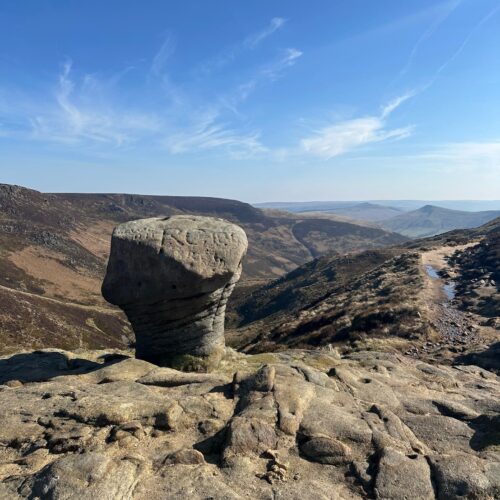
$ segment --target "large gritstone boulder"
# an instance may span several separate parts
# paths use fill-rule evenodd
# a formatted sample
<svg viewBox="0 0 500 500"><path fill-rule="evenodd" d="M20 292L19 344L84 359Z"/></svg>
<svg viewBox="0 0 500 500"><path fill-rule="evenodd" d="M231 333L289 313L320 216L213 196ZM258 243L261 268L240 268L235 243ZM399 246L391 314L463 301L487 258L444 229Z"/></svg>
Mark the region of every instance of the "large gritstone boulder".
<svg viewBox="0 0 500 500"><path fill-rule="evenodd" d="M224 319L227 300L240 276L242 268L242 260L247 248L247 239L244 231L239 227L224 220L208 217L180 215L168 217L137 220L119 225L113 232L107 273L102 286L102 292L105 299L123 309L131 323L136 336L136 357L156 364L194 371L205 371L217 366L224 351Z"/></svg>

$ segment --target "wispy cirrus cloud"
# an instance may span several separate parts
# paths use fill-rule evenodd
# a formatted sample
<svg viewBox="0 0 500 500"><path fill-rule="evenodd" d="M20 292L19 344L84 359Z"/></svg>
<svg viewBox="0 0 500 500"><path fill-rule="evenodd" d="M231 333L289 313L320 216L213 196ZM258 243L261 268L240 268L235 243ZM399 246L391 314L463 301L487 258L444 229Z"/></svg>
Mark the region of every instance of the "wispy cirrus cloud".
<svg viewBox="0 0 500 500"><path fill-rule="evenodd" d="M89 85L88 75L78 83L71 77L72 63L69 59L63 65L54 94L55 103L36 110L29 119L32 129L32 134L35 139L54 142L75 143L85 141L104 143L108 143L119 146L137 139L142 135L158 131L160 125L157 117L151 114L129 111L123 112L103 103L98 79L92 76L92 85Z"/></svg>
<svg viewBox="0 0 500 500"><path fill-rule="evenodd" d="M433 85L438 78L443 72L463 51L469 43L478 30L492 18L497 15L500 11L500 4L499 4L488 12L471 28L455 51L446 59L436 71L433 76L429 82L426 86L426 89Z"/></svg>
<svg viewBox="0 0 500 500"><path fill-rule="evenodd" d="M168 125L168 137L162 142L170 154L185 154L190 152L220 149L234 157L245 158L267 151L260 141L260 130L251 129L246 123L241 124L243 117L238 108L242 102L247 100L257 87L267 82L273 82L282 77L286 69L294 65L302 54L300 50L293 48L286 48L279 57L254 69L250 78L230 89L225 89L218 93L212 101L193 104L196 100L175 84L166 69L166 63L172 54L175 47L172 36L168 35L152 61L151 74L159 78L165 91L171 102L171 119L175 120L175 114L182 114L181 125ZM221 53L216 57L206 62L200 67L205 79L212 70L223 67L245 50L254 50L268 38L283 27L286 22L284 18L274 17L265 28L250 35ZM238 123L232 123L236 116Z"/></svg>
<svg viewBox="0 0 500 500"><path fill-rule="evenodd" d="M189 96L184 96L182 104L182 113L188 117L188 125L183 125L165 140L164 144L171 154L184 154L189 152L221 149L235 158L248 158L269 150L260 141L260 130L254 130L248 131L248 126L241 127L241 123L233 124L232 121L235 116L241 121L242 116L238 109L239 105L248 99L255 89L267 82L274 82L283 76L286 69L294 65L303 54L299 49L289 48L284 50L280 57L255 69L254 74L251 78L232 89L221 92L213 102L193 107L189 101ZM168 84L169 92L178 95L174 85ZM226 115L229 110L230 116Z"/></svg>
<svg viewBox="0 0 500 500"><path fill-rule="evenodd" d="M412 132L412 127L406 127L389 130L385 130L383 121L378 117L367 117L357 119L349 120L332 125L319 130L312 136L302 140L301 144L304 151L323 158L328 159L347 153L367 144L381 142L390 139L402 139L410 136Z"/></svg>
<svg viewBox="0 0 500 500"><path fill-rule="evenodd" d="M435 84L439 77L461 54L476 34L486 23L500 12L500 4L498 4L483 15L463 36L461 40L434 72L420 88L419 92L423 92L427 90ZM433 21L415 43L405 64L395 79L393 83L408 73L422 47L438 30L459 7L464 4L464 0L451 0L438 7L443 10L440 14L436 15Z"/></svg>
<svg viewBox="0 0 500 500"><path fill-rule="evenodd" d="M274 80L280 76L285 69L290 67L294 65L297 61L303 54L303 52L297 49L293 48L288 48L280 59L273 63L265 67L261 70L261 74L265 77L269 78L270 80Z"/></svg>
<svg viewBox="0 0 500 500"><path fill-rule="evenodd" d="M226 107L236 114L238 114L237 105L244 101L262 84L266 82L273 82L282 77L286 69L293 66L304 53L296 48L287 48L279 58L257 69L252 77L243 83L239 84L236 88L219 98L220 102Z"/></svg>
<svg viewBox="0 0 500 500"><path fill-rule="evenodd" d="M180 154L188 152L212 150L221 148L234 157L248 157L265 151L266 149L261 143L259 139L259 133L254 131L245 133L236 130L222 120L219 114L216 110L209 110L192 119L192 123L183 129L169 136L164 142L167 149L171 154Z"/></svg>
<svg viewBox="0 0 500 500"><path fill-rule="evenodd" d="M177 49L174 33L168 32L163 37L155 53L138 61L135 66L128 66L114 74L84 73L69 59L62 64L55 83L44 82L38 89L9 89L3 96L0 91L0 136L37 140L49 143L63 143L68 146L87 145L94 149L111 146L115 148L147 144L164 150L166 154L189 154L198 151L219 150L234 157L247 157L269 151L261 142L261 131L238 109L260 85L274 82L284 76L286 69L294 65L303 54L296 48L283 49L274 59L267 54L263 61L261 52L253 58L246 67L242 63L242 81L224 89L227 80L209 79L210 75L204 75L203 82L192 78L185 82L169 68L171 59ZM255 50L287 23L283 17L274 17L267 25L245 37L213 60L215 66L225 64L241 53ZM135 81L131 87L126 80L130 75ZM143 87L139 87L141 75Z"/></svg>
<svg viewBox="0 0 500 500"><path fill-rule="evenodd" d="M390 101L382 107L380 117L382 120L388 117L388 116L405 102L418 94L417 90L411 90L397 97Z"/></svg>
<svg viewBox="0 0 500 500"><path fill-rule="evenodd" d="M283 27L286 22L286 19L279 17L274 17L270 22L268 26L264 29L260 31L249 36L244 40L243 45L248 48L252 49L256 48L259 44L278 30Z"/></svg>
<svg viewBox="0 0 500 500"><path fill-rule="evenodd" d="M165 67L168 60L173 54L175 51L176 42L172 34L168 33L165 37L164 40L159 49L154 56L152 61L150 70L152 74L156 76L160 76Z"/></svg>
<svg viewBox="0 0 500 500"><path fill-rule="evenodd" d="M251 34L242 40L237 42L221 51L218 55L203 62L197 69L201 74L207 74L215 70L218 70L231 63L240 55L246 51L255 49L258 47L268 38L283 27L287 21L286 19L279 17L274 17L270 22L268 26L261 30Z"/></svg>
<svg viewBox="0 0 500 500"><path fill-rule="evenodd" d="M409 92L394 99L382 107L380 115L376 116L369 116L341 121L315 130L313 134L301 140L301 147L304 152L324 159L328 159L348 153L363 146L388 140L398 140L411 136L414 126L409 126L392 129L387 128L387 118L402 104L413 96L415 92Z"/></svg>

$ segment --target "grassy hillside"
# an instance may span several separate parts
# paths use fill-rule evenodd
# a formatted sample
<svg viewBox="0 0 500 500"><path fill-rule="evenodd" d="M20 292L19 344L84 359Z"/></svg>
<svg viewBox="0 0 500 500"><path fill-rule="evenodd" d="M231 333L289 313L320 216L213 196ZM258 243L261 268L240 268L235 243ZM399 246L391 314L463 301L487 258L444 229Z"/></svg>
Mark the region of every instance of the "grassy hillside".
<svg viewBox="0 0 500 500"><path fill-rule="evenodd" d="M286 277L254 292L250 298L236 306L241 328L230 337L233 344L250 352L263 352L292 347L296 348L315 347L376 337L397 337L413 339L426 332L425 319L419 314L418 293L423 285L418 252L403 252L399 247L388 250L362 253L353 259L345 258L320 259L291 273Z"/></svg>
<svg viewBox="0 0 500 500"><path fill-rule="evenodd" d="M352 255L340 256L331 255L321 257L303 265L280 279L274 281L254 291L250 296L238 297L233 300L231 310L235 312L232 317L233 323L242 326L261 319L284 321L291 315L303 308L319 302L362 274L382 264L389 259L401 253L401 249L397 247L368 251Z"/></svg>

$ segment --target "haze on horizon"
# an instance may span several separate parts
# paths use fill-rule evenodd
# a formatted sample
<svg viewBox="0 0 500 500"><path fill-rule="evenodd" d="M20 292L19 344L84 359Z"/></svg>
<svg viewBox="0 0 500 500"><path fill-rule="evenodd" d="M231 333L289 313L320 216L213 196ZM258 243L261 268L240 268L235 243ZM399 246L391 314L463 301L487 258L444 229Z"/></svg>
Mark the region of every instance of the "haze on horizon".
<svg viewBox="0 0 500 500"><path fill-rule="evenodd" d="M18 184L49 192L123 192L149 194L216 196L254 202L334 200L405 200L496 199L500 198L500 0L379 0L319 0L312 5L299 1L244 2L191 0L173 5L157 0L88 1L28 0L0 3L0 182Z"/></svg>

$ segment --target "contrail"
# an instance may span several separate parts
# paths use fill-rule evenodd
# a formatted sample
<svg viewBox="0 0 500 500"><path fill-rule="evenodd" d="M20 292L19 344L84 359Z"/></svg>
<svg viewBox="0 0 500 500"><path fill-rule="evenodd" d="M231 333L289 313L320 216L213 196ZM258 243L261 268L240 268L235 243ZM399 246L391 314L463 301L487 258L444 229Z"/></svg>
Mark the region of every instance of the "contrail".
<svg viewBox="0 0 500 500"><path fill-rule="evenodd" d="M415 89L413 95L417 95L428 90L433 85L440 75L463 51L471 39L480 28L500 11L500 4L499 4L487 14L471 29L455 52L439 67L429 81L419 88ZM448 13L424 33L414 47L412 53L414 57L418 50L418 48L431 34L435 32L437 28L463 0L458 0L457 2ZM412 56L411 54L409 62L402 71L400 75L404 74L404 69L409 67L410 62L411 63Z"/></svg>
<svg viewBox="0 0 500 500"><path fill-rule="evenodd" d="M430 82L426 85L425 89L431 86L439 76L446 68L449 64L455 60L462 52L476 32L488 21L497 14L500 10L500 4L493 9L477 23L467 35L457 50L438 68Z"/></svg>
<svg viewBox="0 0 500 500"><path fill-rule="evenodd" d="M434 21L420 37L415 44L411 50L410 55L406 64L402 69L399 74L396 80L403 76L407 73L411 66L418 52L421 45L435 33L437 29L441 26L456 8L461 4L463 0L456 0L446 12L441 16Z"/></svg>

